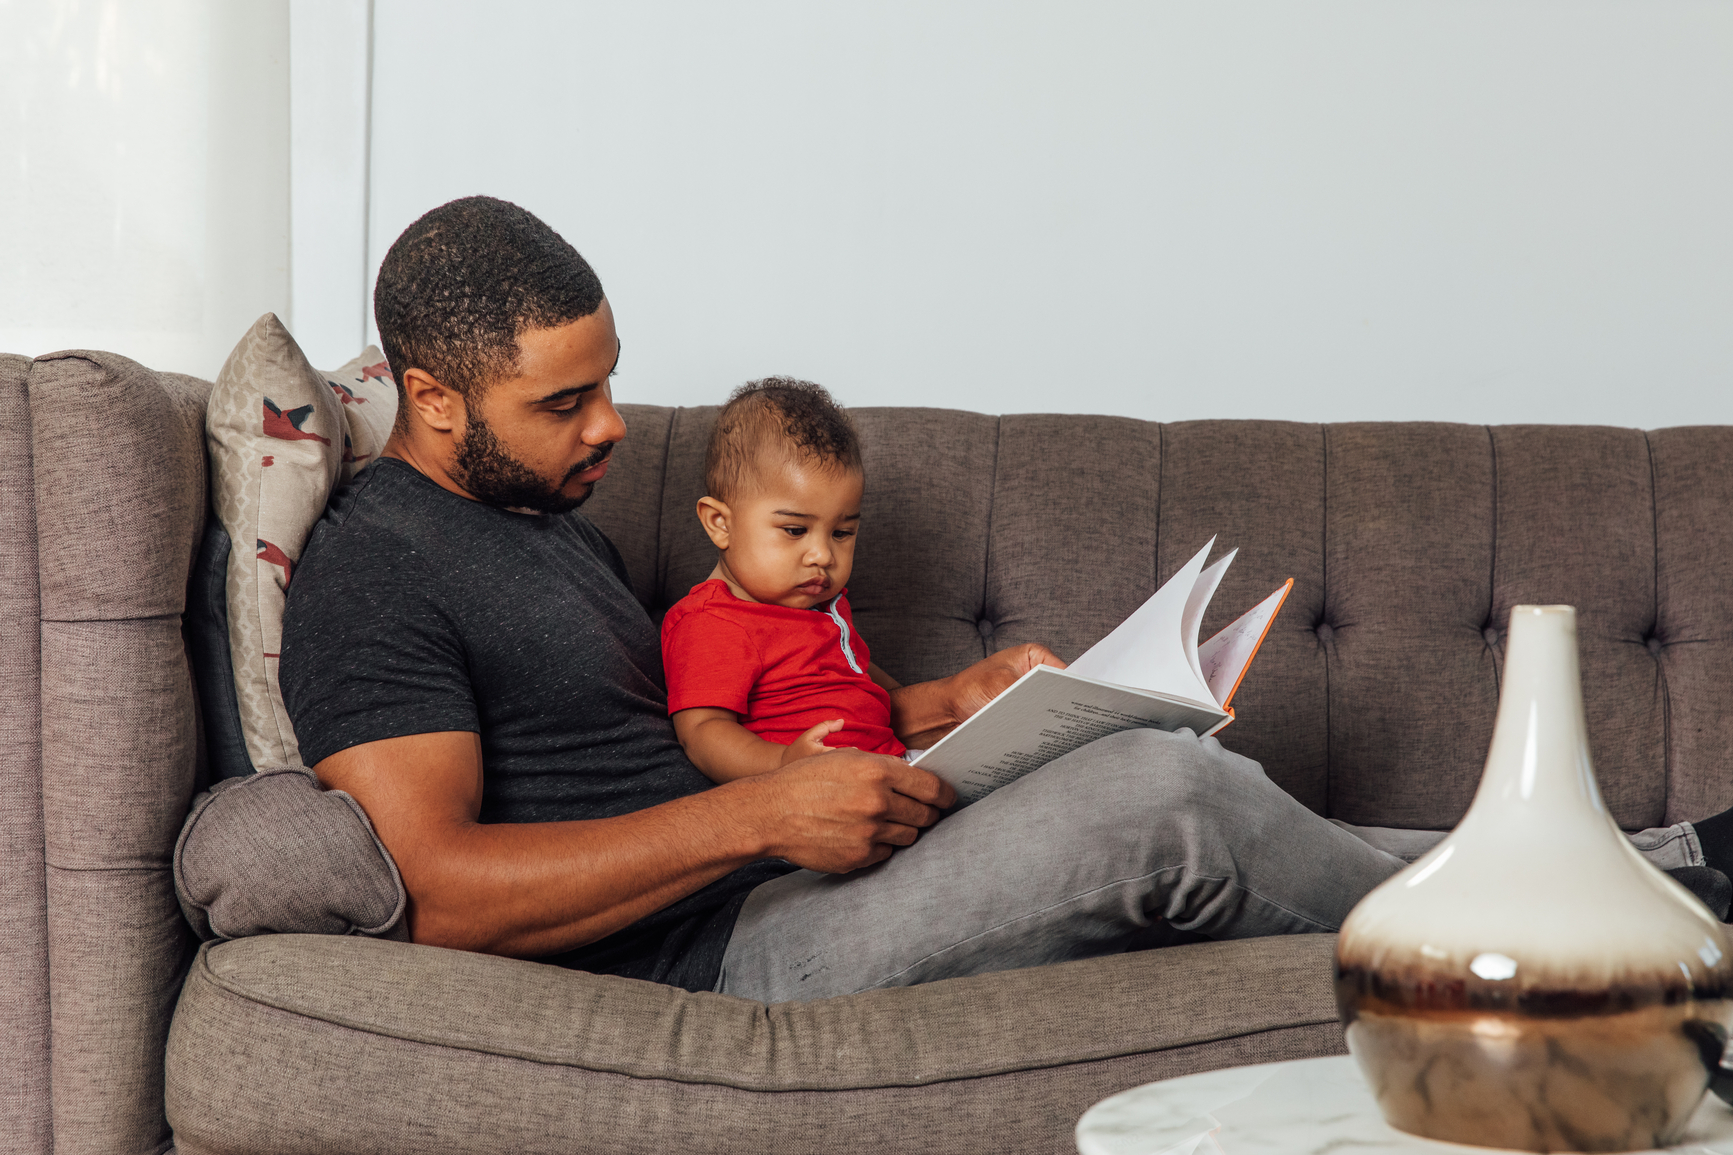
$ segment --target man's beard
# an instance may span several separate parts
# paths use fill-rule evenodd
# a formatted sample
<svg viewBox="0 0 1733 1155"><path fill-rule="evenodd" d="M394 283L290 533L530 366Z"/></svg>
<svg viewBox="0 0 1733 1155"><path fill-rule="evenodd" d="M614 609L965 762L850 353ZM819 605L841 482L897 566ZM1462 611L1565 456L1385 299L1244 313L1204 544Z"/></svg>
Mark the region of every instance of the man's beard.
<svg viewBox="0 0 1733 1155"><path fill-rule="evenodd" d="M572 497L563 492L563 487L571 478L600 464L612 452L612 442L601 447L569 469L558 485L552 485L509 452L481 417L471 414L465 432L456 447L451 475L468 493L484 503L507 508L532 510L547 514L563 513L579 507L593 493L593 485L580 496Z"/></svg>

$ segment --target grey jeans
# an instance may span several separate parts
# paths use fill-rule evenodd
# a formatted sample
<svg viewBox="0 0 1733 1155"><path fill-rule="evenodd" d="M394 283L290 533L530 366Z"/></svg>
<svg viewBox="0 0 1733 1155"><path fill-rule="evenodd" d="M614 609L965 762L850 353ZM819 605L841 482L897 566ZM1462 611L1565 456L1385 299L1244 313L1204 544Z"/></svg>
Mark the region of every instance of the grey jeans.
<svg viewBox="0 0 1733 1155"><path fill-rule="evenodd" d="M1172 942L1335 931L1361 896L1445 837L1443 833L1354 827L1317 816L1270 781L1257 763L1192 734L1134 730L1099 739L942 820L884 862L844 876L801 870L759 886L748 896L732 933L716 990L765 1002L797 1001L1109 954ZM1688 823L1633 835L1634 844L1660 867L1701 865L1701 850Z"/></svg>

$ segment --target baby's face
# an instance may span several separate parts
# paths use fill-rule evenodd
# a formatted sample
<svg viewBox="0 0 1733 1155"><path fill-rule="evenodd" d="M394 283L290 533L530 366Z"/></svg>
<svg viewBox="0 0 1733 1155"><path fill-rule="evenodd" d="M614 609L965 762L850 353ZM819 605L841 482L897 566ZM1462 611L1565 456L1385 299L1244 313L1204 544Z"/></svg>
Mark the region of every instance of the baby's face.
<svg viewBox="0 0 1733 1155"><path fill-rule="evenodd" d="M723 567L736 583L758 602L806 610L837 595L851 576L863 487L862 473L829 466L793 463L762 470L746 490L727 505L730 513Z"/></svg>

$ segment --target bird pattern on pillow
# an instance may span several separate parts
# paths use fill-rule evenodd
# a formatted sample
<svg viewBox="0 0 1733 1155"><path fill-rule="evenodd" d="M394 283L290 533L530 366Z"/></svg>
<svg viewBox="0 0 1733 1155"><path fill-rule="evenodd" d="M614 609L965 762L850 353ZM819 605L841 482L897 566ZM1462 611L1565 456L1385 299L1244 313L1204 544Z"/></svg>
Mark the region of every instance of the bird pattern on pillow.
<svg viewBox="0 0 1733 1155"><path fill-rule="evenodd" d="M267 396L263 401L263 432L265 436L286 440L314 440L330 445L330 440L314 432L305 430L301 427L314 410L314 404L309 404L285 411L274 404Z"/></svg>
<svg viewBox="0 0 1733 1155"><path fill-rule="evenodd" d="M233 543L256 542L255 549L231 548L226 579L231 657L243 732L253 765L300 765L298 745L282 702L276 674L286 593L307 538L334 490L379 454L390 434L397 405L396 386L381 352L371 347L335 372L314 370L289 332L273 314L266 314L241 339L219 373L206 414L213 506Z"/></svg>

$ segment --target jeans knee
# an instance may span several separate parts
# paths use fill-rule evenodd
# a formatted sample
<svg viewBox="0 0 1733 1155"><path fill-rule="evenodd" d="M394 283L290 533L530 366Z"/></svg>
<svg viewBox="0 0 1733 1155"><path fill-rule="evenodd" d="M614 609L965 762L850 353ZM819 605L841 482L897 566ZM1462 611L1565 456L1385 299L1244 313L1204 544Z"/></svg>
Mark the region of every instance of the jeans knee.
<svg viewBox="0 0 1733 1155"><path fill-rule="evenodd" d="M1088 752L1089 757L1075 759L1077 774L1092 790L1109 792L1128 805L1141 797L1162 808L1189 809L1199 800L1219 791L1224 773L1224 759L1231 758L1213 739L1198 739L1189 729L1171 733L1149 729L1129 729L1098 740L1077 753Z"/></svg>

